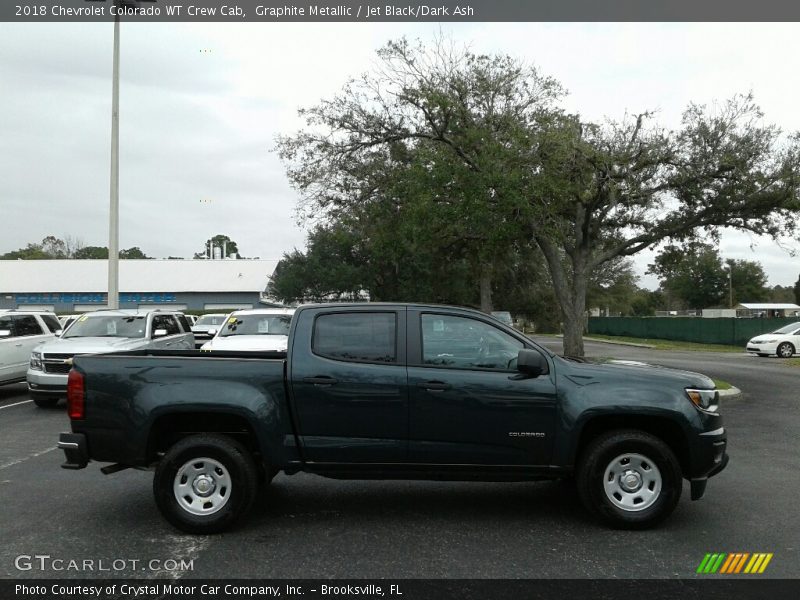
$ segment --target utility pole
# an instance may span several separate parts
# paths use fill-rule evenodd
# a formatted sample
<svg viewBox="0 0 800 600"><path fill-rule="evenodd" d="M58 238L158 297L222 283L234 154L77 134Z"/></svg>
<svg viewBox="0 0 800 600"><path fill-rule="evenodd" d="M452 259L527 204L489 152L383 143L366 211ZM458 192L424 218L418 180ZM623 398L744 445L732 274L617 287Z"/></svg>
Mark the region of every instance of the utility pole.
<svg viewBox="0 0 800 600"><path fill-rule="evenodd" d="M114 22L113 63L112 84L112 102L110 200L109 236L108 275L108 308L119 309L119 166L119 73L120 51L119 47L120 29L120 19L117 13Z"/></svg>

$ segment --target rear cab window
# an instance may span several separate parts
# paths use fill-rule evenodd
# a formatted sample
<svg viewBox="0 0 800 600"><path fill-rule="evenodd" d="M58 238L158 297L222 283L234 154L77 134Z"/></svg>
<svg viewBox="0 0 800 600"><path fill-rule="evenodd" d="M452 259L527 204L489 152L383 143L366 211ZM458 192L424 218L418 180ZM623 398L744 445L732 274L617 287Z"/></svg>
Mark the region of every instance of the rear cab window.
<svg viewBox="0 0 800 600"><path fill-rule="evenodd" d="M321 357L350 362L362 362L386 364L397 364L397 316L395 312L376 312L356 311L347 313L327 313L316 316L312 338L312 352Z"/></svg>

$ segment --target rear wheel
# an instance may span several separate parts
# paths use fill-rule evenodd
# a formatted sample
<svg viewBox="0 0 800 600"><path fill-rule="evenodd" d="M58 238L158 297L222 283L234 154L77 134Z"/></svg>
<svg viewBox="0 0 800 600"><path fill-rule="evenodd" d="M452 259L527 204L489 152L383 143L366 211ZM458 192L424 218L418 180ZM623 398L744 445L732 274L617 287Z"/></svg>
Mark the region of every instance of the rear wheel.
<svg viewBox="0 0 800 600"><path fill-rule="evenodd" d="M643 529L653 526L671 514L678 502L682 489L682 476L679 463L671 449L660 439L650 434L636 430L619 430L606 433L593 440L583 453L577 473L578 491L585 506L606 522L615 527L629 529Z"/></svg>
<svg viewBox="0 0 800 600"><path fill-rule="evenodd" d="M201 434L187 437L179 441L169 450L156 469L153 485L155 499L160 512L172 525L188 533L209 534L223 531L245 516L252 506L258 487L258 470L249 452L235 440L221 435Z"/></svg>
<svg viewBox="0 0 800 600"><path fill-rule="evenodd" d="M791 343L787 342L782 342L777 348L777 355L782 358L791 358L795 352L795 349Z"/></svg>

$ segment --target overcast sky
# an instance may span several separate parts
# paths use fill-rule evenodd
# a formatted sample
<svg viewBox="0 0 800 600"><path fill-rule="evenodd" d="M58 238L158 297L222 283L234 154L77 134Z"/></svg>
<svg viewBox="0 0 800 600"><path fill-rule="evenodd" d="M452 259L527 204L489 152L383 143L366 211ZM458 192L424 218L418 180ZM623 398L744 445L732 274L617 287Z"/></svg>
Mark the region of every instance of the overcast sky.
<svg viewBox="0 0 800 600"><path fill-rule="evenodd" d="M661 123L676 127L682 110L689 101L709 103L752 89L768 120L788 131L800 130L800 24L366 24L247 24L124 24L122 28L121 109L120 247L140 246L149 256L192 256L212 234L225 233L238 242L242 255L273 260L295 247L304 248L305 233L295 222L296 196L273 149L275 135L294 131L302 125L295 112L337 92L348 78L371 68L376 48L399 36L430 39L441 32L479 52L504 52L526 59L561 81L570 92L565 106L591 120L657 108ZM107 245L109 174L112 24L1 24L0 34L0 254L52 235L77 237L86 245ZM769 240L733 233L723 236L722 257L758 260L763 264L771 284L792 285L798 278L800 262ZM645 252L636 258L637 272L642 276L653 255ZM640 283L655 288L656 280L646 275Z"/></svg>

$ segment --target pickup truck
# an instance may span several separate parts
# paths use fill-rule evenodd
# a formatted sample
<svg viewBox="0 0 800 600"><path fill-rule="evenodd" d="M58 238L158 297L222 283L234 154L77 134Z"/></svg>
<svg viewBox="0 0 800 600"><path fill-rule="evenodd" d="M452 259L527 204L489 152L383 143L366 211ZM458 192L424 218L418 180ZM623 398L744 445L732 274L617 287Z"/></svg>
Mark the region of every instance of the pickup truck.
<svg viewBox="0 0 800 600"><path fill-rule="evenodd" d="M300 306L292 318L287 352L260 353L147 350L75 357L68 381L68 411L72 431L60 435L59 446L66 454L65 469L84 469L90 460L111 463L101 469L107 474L131 467L154 470L153 496L164 518L185 532L202 534L223 531L246 515L259 489L281 471L288 475L305 472L338 479L412 479L506 481L572 479L586 508L613 527L641 529L657 524L671 513L681 497L683 478L689 481L693 501L703 496L707 480L727 466L726 435L718 410L719 396L712 380L703 375L640 364L602 364L560 357L490 316L468 309L431 305L362 303Z"/></svg>

